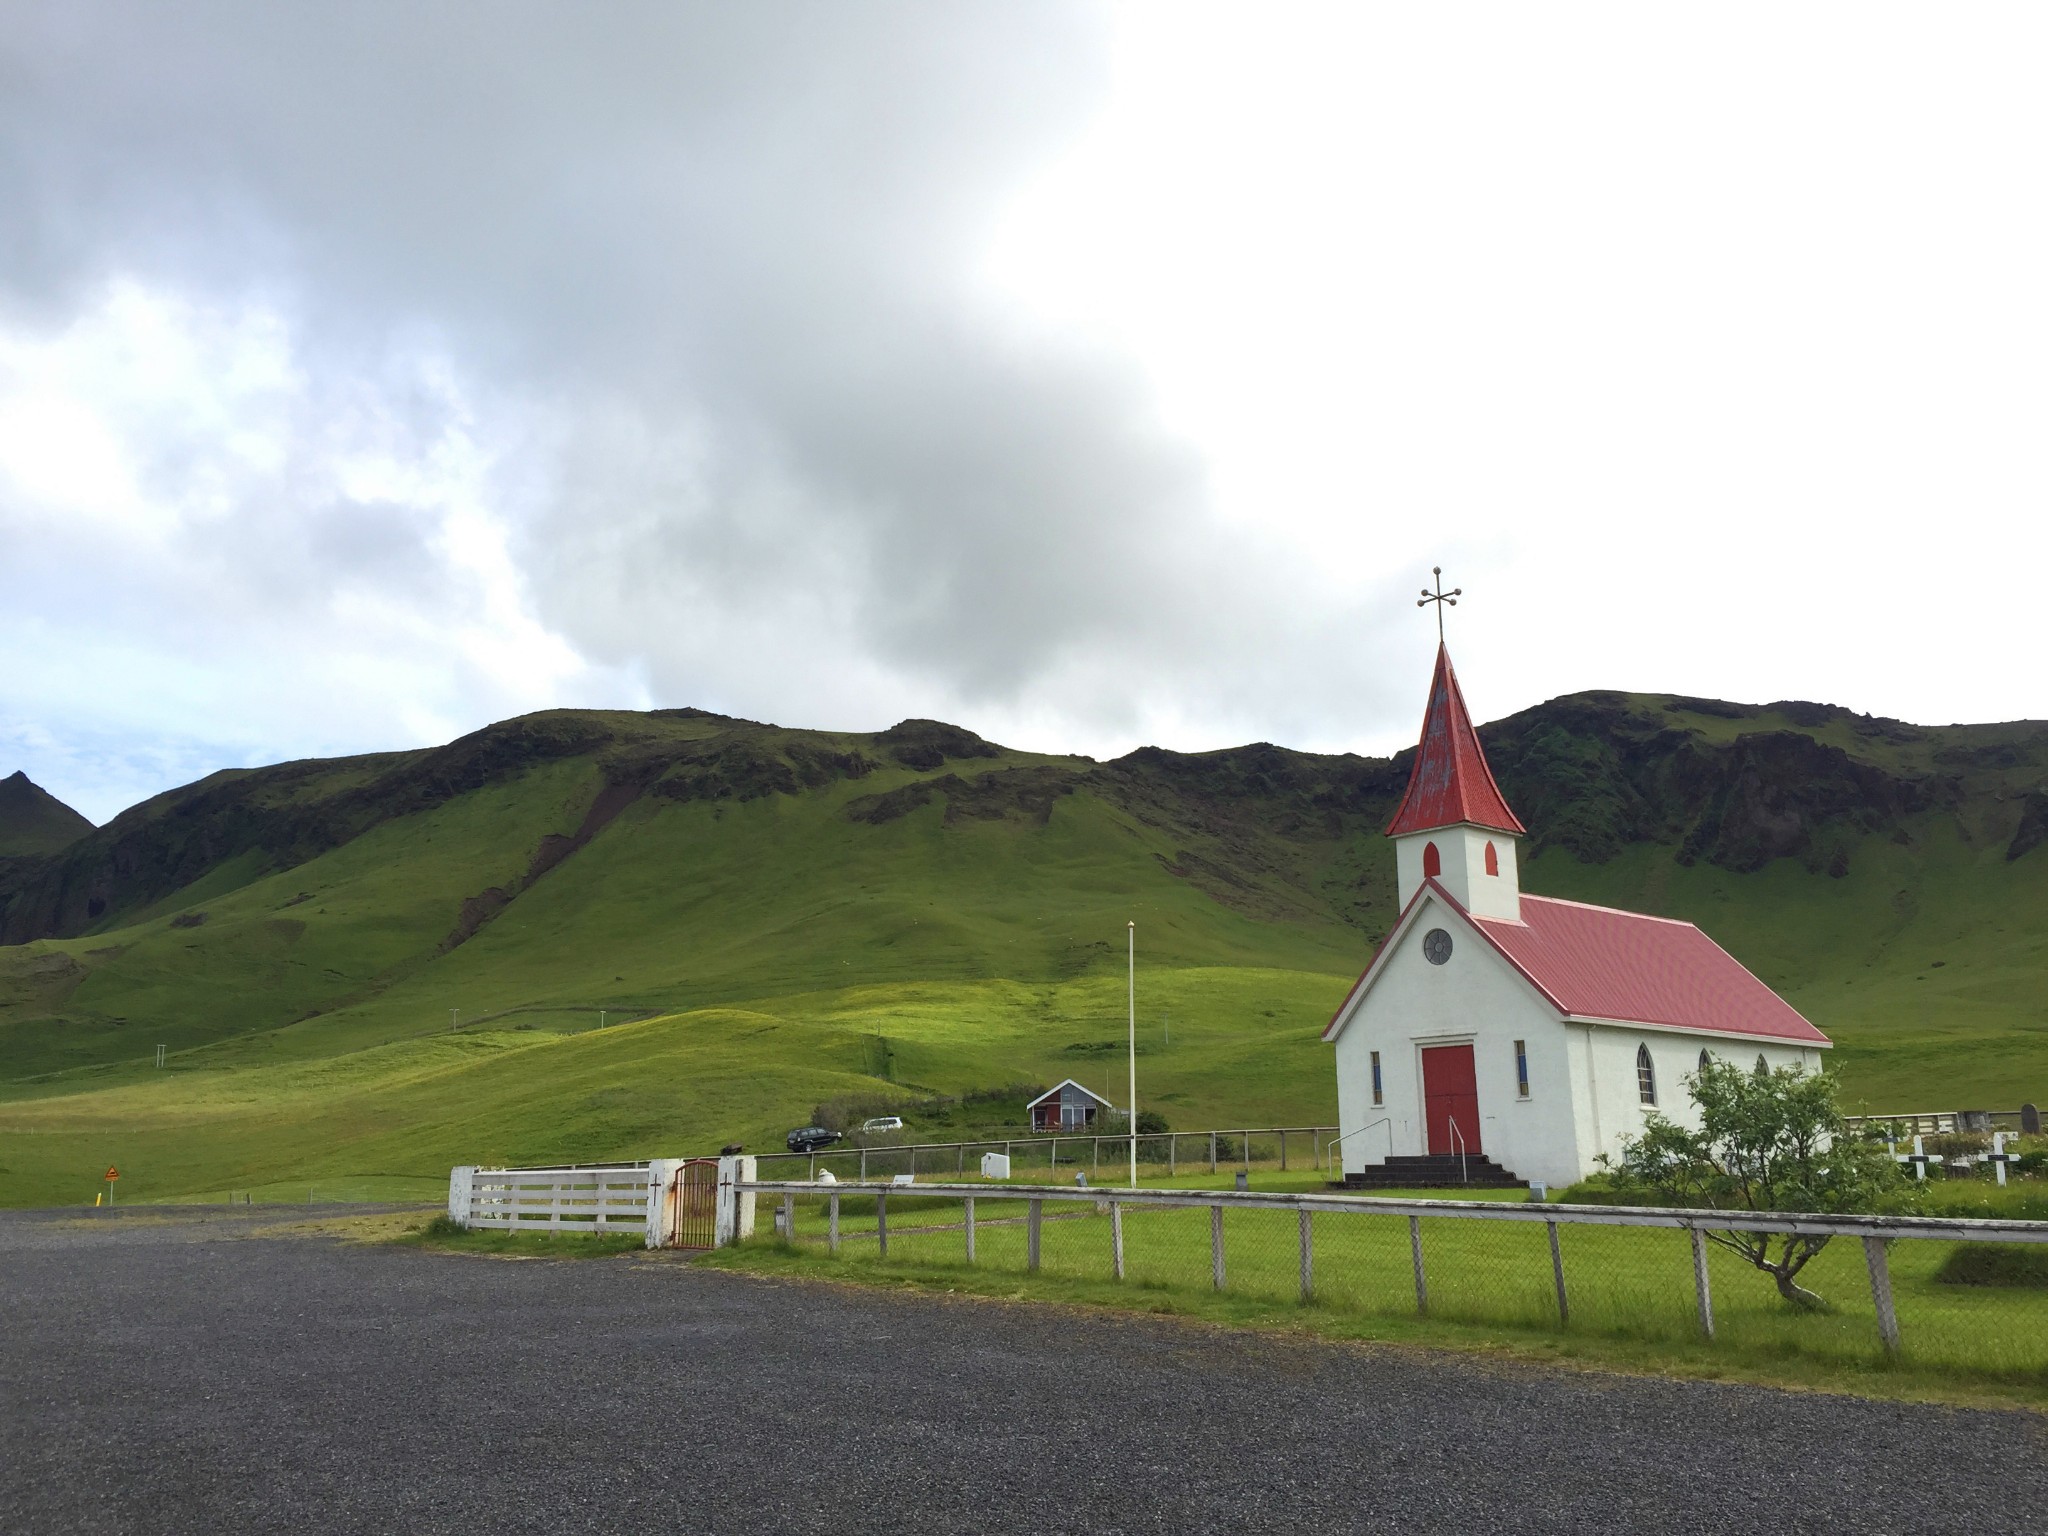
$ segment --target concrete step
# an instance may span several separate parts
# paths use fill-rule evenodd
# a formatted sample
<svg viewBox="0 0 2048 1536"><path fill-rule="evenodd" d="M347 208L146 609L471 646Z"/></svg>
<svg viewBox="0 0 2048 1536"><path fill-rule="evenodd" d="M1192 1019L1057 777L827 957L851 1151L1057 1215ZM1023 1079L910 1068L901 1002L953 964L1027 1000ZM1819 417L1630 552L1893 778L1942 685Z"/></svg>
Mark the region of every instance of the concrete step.
<svg viewBox="0 0 2048 1536"><path fill-rule="evenodd" d="M1462 1164L1456 1155L1407 1155L1388 1158L1361 1171L1344 1174L1344 1188L1452 1188L1459 1187L1520 1188L1525 1182L1484 1155L1467 1157Z"/></svg>

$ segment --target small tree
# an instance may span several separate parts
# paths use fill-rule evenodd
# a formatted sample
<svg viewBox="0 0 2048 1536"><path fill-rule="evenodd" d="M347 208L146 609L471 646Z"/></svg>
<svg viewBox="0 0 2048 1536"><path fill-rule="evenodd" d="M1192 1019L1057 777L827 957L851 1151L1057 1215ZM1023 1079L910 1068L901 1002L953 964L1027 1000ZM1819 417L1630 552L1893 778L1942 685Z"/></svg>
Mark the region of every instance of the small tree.
<svg viewBox="0 0 2048 1536"><path fill-rule="evenodd" d="M1622 1190L1671 1205L1787 1212L1864 1212L1900 1181L1899 1168L1882 1145L1857 1138L1845 1126L1832 1079L1790 1067L1755 1072L1712 1058L1684 1081L1701 1115L1698 1129L1684 1128L1652 1110L1642 1135L1624 1143L1615 1181ZM1820 1296L1796 1283L1799 1273L1828 1245L1829 1236L1709 1230L1702 1234L1773 1278L1783 1298L1808 1310L1826 1305Z"/></svg>

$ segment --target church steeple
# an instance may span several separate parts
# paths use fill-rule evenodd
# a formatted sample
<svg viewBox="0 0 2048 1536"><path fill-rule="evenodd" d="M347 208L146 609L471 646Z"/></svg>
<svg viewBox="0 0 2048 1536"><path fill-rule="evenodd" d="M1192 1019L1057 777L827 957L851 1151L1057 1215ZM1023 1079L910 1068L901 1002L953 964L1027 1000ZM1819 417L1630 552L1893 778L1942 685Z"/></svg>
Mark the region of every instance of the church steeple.
<svg viewBox="0 0 2048 1536"><path fill-rule="evenodd" d="M1519 897L1515 840L1526 831L1502 796L1473 727L1446 648L1440 644L1421 740L1404 797L1386 831L1396 842L1399 897L1404 910L1425 878L1436 878L1458 902L1477 915L1519 920Z"/></svg>
<svg viewBox="0 0 2048 1536"><path fill-rule="evenodd" d="M1523 835L1526 830L1507 805L1493 777L1465 705L1446 647L1441 642L1419 747L1405 795L1385 833L1391 837L1463 823Z"/></svg>

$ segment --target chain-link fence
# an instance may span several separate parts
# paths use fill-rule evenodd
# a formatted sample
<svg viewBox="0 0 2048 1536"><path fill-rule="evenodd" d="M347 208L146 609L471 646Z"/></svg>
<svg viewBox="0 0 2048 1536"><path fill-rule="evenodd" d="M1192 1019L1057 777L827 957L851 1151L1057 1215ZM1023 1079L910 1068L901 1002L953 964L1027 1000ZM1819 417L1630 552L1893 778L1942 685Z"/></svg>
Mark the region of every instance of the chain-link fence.
<svg viewBox="0 0 2048 1536"><path fill-rule="evenodd" d="M1647 1342L1713 1340L1780 1358L1856 1364L1887 1357L1956 1372L2038 1380L2048 1377L2048 1223L1748 1213L1233 1192L985 1184L815 1185L763 1181L747 1186L763 1203L758 1228L851 1265L934 1272L962 1266L1171 1292L1212 1291L1358 1314L1404 1315L1516 1329L1586 1331ZM1807 1298L1792 1297L1730 1245L1747 1232L1818 1247L1791 1281Z"/></svg>

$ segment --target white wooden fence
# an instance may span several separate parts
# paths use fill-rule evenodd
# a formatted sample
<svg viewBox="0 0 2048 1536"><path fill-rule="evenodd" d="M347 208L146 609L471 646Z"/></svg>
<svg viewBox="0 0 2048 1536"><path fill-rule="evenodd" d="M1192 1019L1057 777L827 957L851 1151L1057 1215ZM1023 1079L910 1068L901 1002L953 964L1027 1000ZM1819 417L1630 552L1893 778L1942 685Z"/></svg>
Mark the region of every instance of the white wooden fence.
<svg viewBox="0 0 2048 1536"><path fill-rule="evenodd" d="M450 1171L449 1217L464 1227L521 1231L626 1232L646 1234L651 1219L659 1226L661 1181L654 1162L538 1168L457 1167Z"/></svg>
<svg viewBox="0 0 2048 1536"><path fill-rule="evenodd" d="M656 1159L645 1162L524 1168L453 1167L450 1173L448 1217L462 1227L530 1232L638 1233L647 1247L721 1245L752 1236L755 1200L742 1186L758 1172L753 1157L723 1156L716 1159Z"/></svg>

